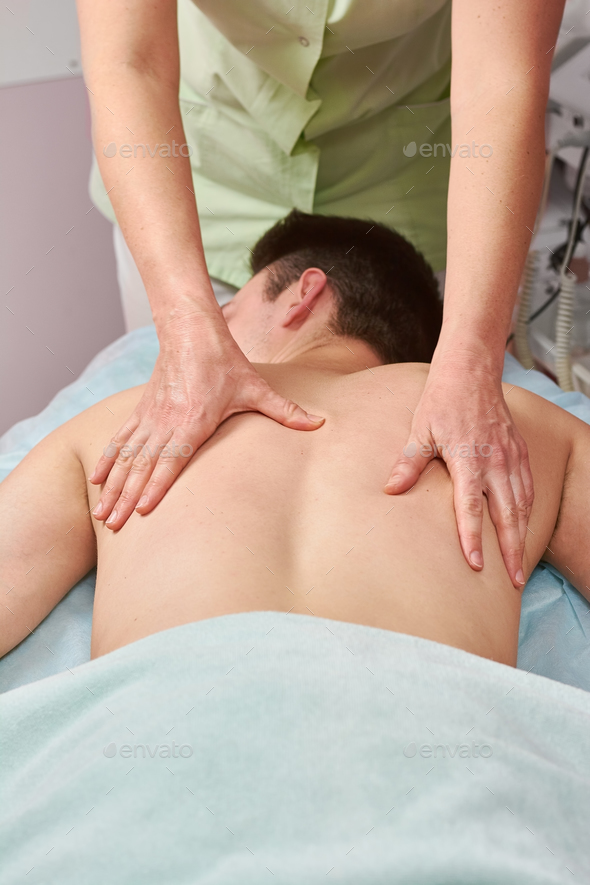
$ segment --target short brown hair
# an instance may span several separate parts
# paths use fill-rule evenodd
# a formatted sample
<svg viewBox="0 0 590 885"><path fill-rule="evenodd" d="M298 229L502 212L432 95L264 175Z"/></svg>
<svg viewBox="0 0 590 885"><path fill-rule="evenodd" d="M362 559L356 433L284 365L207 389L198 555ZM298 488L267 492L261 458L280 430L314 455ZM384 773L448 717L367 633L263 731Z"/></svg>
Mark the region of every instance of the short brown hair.
<svg viewBox="0 0 590 885"><path fill-rule="evenodd" d="M345 217L306 214L294 208L289 214L266 232L256 244L251 255L251 270L254 275L267 267L273 272L268 274L265 297L273 301L309 267L316 267L327 273L335 299L335 312L330 325L335 333L360 339L366 342L385 363L408 362L430 362L439 336L442 320L442 307L437 282L431 267L411 243L393 229L377 222Z"/></svg>

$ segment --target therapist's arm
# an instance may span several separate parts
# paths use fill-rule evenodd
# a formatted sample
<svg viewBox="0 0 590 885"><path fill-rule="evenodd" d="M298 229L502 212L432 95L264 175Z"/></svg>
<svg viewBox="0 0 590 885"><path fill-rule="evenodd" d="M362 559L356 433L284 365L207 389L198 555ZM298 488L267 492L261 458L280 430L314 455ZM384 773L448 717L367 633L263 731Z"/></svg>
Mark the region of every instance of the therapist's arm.
<svg viewBox="0 0 590 885"><path fill-rule="evenodd" d="M117 515L108 528L120 529L141 498L140 513L147 513L158 503L187 461L179 457L172 462L138 456L131 465L116 456L124 444L140 449L144 443L154 452L162 445L199 447L231 413L256 409L287 426L301 430L316 429L321 422L312 421L300 407L275 393L259 376L233 341L213 294L204 256L189 159L176 148L177 156L163 156L154 146L186 142L179 105L179 55L176 0L78 0L84 74L92 111L93 141L103 182L147 290L160 345L158 361L140 404L107 447L90 481L106 484L98 517L105 520L113 510ZM146 144L156 156L138 149L135 156L121 156L121 146Z"/></svg>
<svg viewBox="0 0 590 885"><path fill-rule="evenodd" d="M533 229L541 190L545 158L544 123L551 63L565 0L453 0L451 106L453 147L466 143L491 146L483 150L488 157L462 158L457 150L451 162L448 202L448 242L443 327L424 392L415 414L408 443L416 443L415 457L401 456L385 489L393 494L407 491L415 483L429 460L419 455L421 445L433 442L452 447L464 443L485 446L486 457L452 458L447 448L444 457L453 481L455 510L462 549L467 560L475 570L483 566L481 533L485 493L507 569L515 587L522 586L522 554L534 493L526 445L513 423L501 386L504 353L516 296Z"/></svg>

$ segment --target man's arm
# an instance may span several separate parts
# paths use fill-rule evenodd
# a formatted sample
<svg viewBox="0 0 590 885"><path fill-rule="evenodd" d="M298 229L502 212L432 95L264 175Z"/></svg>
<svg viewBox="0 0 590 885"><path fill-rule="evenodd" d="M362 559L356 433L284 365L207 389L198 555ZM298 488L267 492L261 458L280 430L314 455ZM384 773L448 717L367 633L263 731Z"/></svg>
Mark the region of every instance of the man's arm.
<svg viewBox="0 0 590 885"><path fill-rule="evenodd" d="M590 426L570 415L572 430L572 446L565 477L560 508L554 532L543 557L566 577L590 603Z"/></svg>
<svg viewBox="0 0 590 885"><path fill-rule="evenodd" d="M89 508L84 472L73 442L78 419L73 419L41 441L0 485L0 656L4 655L30 634L64 596L96 563L96 543Z"/></svg>

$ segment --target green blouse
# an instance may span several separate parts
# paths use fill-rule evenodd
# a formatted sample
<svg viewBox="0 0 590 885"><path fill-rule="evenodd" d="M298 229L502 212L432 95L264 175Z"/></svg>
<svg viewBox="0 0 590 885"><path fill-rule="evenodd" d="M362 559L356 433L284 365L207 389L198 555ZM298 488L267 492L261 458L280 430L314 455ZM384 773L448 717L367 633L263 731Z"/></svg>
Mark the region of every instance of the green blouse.
<svg viewBox="0 0 590 885"><path fill-rule="evenodd" d="M180 104L188 144L192 147L191 166L209 274L239 287L249 279L249 250L263 232L295 207L307 212L346 215L387 223L409 238L438 271L446 264L446 207L450 156L444 145L450 144L451 0L298 0L296 6L287 0L178 0L181 67ZM116 220L94 157L90 186L92 201L112 222Z"/></svg>

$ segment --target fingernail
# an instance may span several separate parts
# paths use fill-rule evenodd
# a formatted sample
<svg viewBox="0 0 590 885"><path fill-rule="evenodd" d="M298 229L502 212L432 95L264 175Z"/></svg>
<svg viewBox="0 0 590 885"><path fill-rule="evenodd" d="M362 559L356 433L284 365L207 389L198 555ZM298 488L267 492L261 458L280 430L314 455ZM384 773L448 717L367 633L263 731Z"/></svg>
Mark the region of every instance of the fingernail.
<svg viewBox="0 0 590 885"><path fill-rule="evenodd" d="M470 555L470 560L473 565L479 568L483 568L483 559L482 555L480 551L473 551Z"/></svg>
<svg viewBox="0 0 590 885"><path fill-rule="evenodd" d="M516 574L516 581L521 584L525 584L524 574L522 569L519 569Z"/></svg>
<svg viewBox="0 0 590 885"><path fill-rule="evenodd" d="M106 522L107 525L111 524L115 522L117 518L117 511L113 510Z"/></svg>
<svg viewBox="0 0 590 885"><path fill-rule="evenodd" d="M102 502L99 502L98 504L93 511L93 515L98 518L102 513L104 508Z"/></svg>
<svg viewBox="0 0 590 885"><path fill-rule="evenodd" d="M136 504L136 509L146 506L148 502L148 497L149 496L145 495L140 498L140 499L137 505Z"/></svg>
<svg viewBox="0 0 590 885"><path fill-rule="evenodd" d="M390 477L386 484L385 488L395 488L399 485L400 479L399 475L395 475Z"/></svg>
<svg viewBox="0 0 590 885"><path fill-rule="evenodd" d="M323 422L324 418L307 413L306 414L308 418L312 423L316 423L318 424Z"/></svg>

